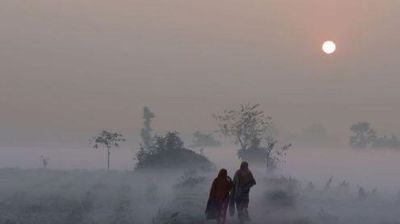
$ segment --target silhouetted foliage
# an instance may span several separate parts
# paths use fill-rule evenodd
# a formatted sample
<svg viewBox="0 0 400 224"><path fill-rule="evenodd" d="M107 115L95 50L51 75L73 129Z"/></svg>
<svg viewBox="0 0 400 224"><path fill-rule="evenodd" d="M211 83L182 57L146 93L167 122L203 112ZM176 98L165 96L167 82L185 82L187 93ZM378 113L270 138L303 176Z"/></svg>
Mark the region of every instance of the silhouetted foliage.
<svg viewBox="0 0 400 224"><path fill-rule="evenodd" d="M387 136L377 137L375 139L372 143L371 147L374 148L385 148L396 149L400 149L400 141L397 136L392 135L389 139Z"/></svg>
<svg viewBox="0 0 400 224"><path fill-rule="evenodd" d="M221 143L211 134L201 133L200 131L196 131L193 135L192 141L193 143L193 147L213 147L221 145Z"/></svg>
<svg viewBox="0 0 400 224"><path fill-rule="evenodd" d="M154 143L149 150L140 150L136 155L138 161L136 167L137 170L144 169L189 169L193 168L206 169L210 169L214 165L204 156L196 153L184 147L184 144L176 132L169 132L164 136L156 136Z"/></svg>
<svg viewBox="0 0 400 224"><path fill-rule="evenodd" d="M350 183L344 180L344 181L341 182L337 187L337 192L340 194L349 194L350 190Z"/></svg>
<svg viewBox="0 0 400 224"><path fill-rule="evenodd" d="M259 104L250 105L249 103L245 105L240 105L240 108L237 110L225 110L223 114L214 116L218 123L220 133L229 138L233 139L235 144L239 144L242 150L246 150L253 145L255 141L259 141L264 138L268 131L271 127L271 118L264 115L264 111L258 109Z"/></svg>
<svg viewBox="0 0 400 224"><path fill-rule="evenodd" d="M281 146L277 146L278 142L271 137L269 137L264 139L263 145L260 145L261 141L255 139L251 147L246 150L241 149L237 152L240 159L247 161L251 161L254 163L265 163L268 171L272 171L277 167L278 163L282 161L285 158L287 151L291 146L291 144Z"/></svg>
<svg viewBox="0 0 400 224"><path fill-rule="evenodd" d="M365 148L371 144L375 139L376 138L375 131L370 127L370 123L366 122L359 122L357 123L352 125L350 128L354 135L350 136L350 145L354 148Z"/></svg>
<svg viewBox="0 0 400 224"><path fill-rule="evenodd" d="M93 148L97 149L100 145L104 147L107 151L107 170L109 170L110 166L110 158L111 148L115 147L119 147L121 142L125 142L125 139L122 134L115 132L111 132L103 130L103 131L96 135L92 140L94 143Z"/></svg>
<svg viewBox="0 0 400 224"><path fill-rule="evenodd" d="M386 135L382 136L378 136L373 128L371 128L369 123L367 122L360 122L351 126L351 129L354 133L354 135L350 137L350 145L355 148L364 148L369 147L377 149L381 148L396 149L400 149L400 141L397 136L393 135L390 136L392 137L387 137Z"/></svg>
<svg viewBox="0 0 400 224"><path fill-rule="evenodd" d="M224 136L233 139L234 143L240 145L240 148L238 152L238 156L240 159L253 162L266 164L268 170L273 170L276 166L285 156L288 149L290 148L291 144L288 144L281 147L276 147L277 143L273 136L276 131L274 129L272 124L271 117L264 116L264 111L258 109L259 104L252 105L248 104L244 105L241 105L238 110L225 110L222 115L214 115L214 118L218 121L219 130Z"/></svg>
<svg viewBox="0 0 400 224"><path fill-rule="evenodd" d="M144 107L143 109L143 113L144 125L142 129L141 128L142 147L145 149L150 149L153 144L154 139L152 134L153 130L151 126L151 122L154 117L155 117L154 113L152 113L148 107Z"/></svg>

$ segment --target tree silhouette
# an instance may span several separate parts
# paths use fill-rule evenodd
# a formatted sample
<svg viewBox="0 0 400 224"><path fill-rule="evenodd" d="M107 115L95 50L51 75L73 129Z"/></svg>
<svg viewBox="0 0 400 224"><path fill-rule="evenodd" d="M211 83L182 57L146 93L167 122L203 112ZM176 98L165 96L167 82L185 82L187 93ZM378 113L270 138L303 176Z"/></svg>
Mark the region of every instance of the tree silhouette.
<svg viewBox="0 0 400 224"><path fill-rule="evenodd" d="M240 159L250 161L256 163L261 163L266 164L268 171L273 171L277 164L279 162L286 156L286 152L291 146L291 144L284 145L280 147L276 147L278 142L274 138L276 131L273 127L272 122L270 117L264 115L264 111L258 109L259 104L250 105L249 103L245 105L241 105L238 110L225 110L222 115L214 115L214 118L218 121L219 130L224 136L233 139L234 143L240 145L240 148L238 152L238 156Z"/></svg>
<svg viewBox="0 0 400 224"><path fill-rule="evenodd" d="M114 133L104 130L103 131L96 135L92 140L94 143L93 148L94 148L98 149L101 144L107 151L107 171L109 170L110 166L110 158L111 148L120 146L120 142L125 142L125 139L122 134L116 132Z"/></svg>
<svg viewBox="0 0 400 224"><path fill-rule="evenodd" d="M240 105L240 108L237 110L225 110L223 114L219 115L213 115L216 120L217 120L220 132L226 137L232 138L235 144L239 144L242 150L247 150L255 142L260 141L268 132L272 127L271 122L271 118L264 115L264 111L258 109L259 104L250 105L249 103L245 105Z"/></svg>
<svg viewBox="0 0 400 224"><path fill-rule="evenodd" d="M376 138L376 135L374 130L370 127L370 123L366 122L359 122L355 124L353 124L350 128L350 130L355 134L351 136L350 137L350 145L354 148L366 148L369 144L373 143Z"/></svg>
<svg viewBox="0 0 400 224"><path fill-rule="evenodd" d="M143 110L144 127L141 129L142 147L147 150L150 149L153 143L154 139L152 133L153 130L151 126L151 120L155 117L154 113L152 113L148 107L144 107Z"/></svg>
<svg viewBox="0 0 400 224"><path fill-rule="evenodd" d="M179 136L177 132L169 132L162 136L155 136L154 143L149 150L139 150L136 155L137 162L136 166L136 170L153 169L159 170L178 169L209 169L213 167L213 164L204 156L196 153L184 147L184 143Z"/></svg>

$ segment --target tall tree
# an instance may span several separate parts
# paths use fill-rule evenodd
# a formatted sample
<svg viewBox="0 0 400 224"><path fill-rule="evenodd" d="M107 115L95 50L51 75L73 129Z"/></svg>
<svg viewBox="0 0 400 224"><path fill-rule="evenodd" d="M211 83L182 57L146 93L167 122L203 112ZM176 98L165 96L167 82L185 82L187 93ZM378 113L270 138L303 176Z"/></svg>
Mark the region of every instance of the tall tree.
<svg viewBox="0 0 400 224"><path fill-rule="evenodd" d="M371 128L370 123L366 122L359 122L355 124L353 124L350 128L350 129L353 133L353 134L350 138L350 145L354 148L366 148L369 144L373 143L376 138L376 136L375 131Z"/></svg>
<svg viewBox="0 0 400 224"><path fill-rule="evenodd" d="M258 109L259 104L246 104L240 106L239 110L225 110L223 114L219 115L213 115L218 122L219 130L223 135L227 137L232 138L235 144L239 144L242 150L246 150L252 146L256 142L258 142L267 135L269 131L272 127L271 122L271 117L265 116L264 111Z"/></svg>
<svg viewBox="0 0 400 224"><path fill-rule="evenodd" d="M223 114L214 116L218 123L219 131L226 137L233 139L233 142L241 147L238 151L238 157L241 159L257 163L264 163L269 171L273 171L279 161L281 161L285 156L287 150L291 147L291 143L280 147L276 146L277 142L274 138L276 131L273 126L271 118L264 115L264 111L258 109L259 105L257 104L253 105L247 104L245 105L241 105L238 110L225 110Z"/></svg>
<svg viewBox="0 0 400 224"><path fill-rule="evenodd" d="M142 129L141 128L142 147L143 148L147 150L149 150L153 144L154 143L153 130L151 126L151 122L155 115L156 114L152 113L148 107L144 107L143 109L143 113L144 125Z"/></svg>
<svg viewBox="0 0 400 224"><path fill-rule="evenodd" d="M122 134L115 132L114 133L107 131L103 130L103 131L96 135L92 140L94 143L93 148L99 148L100 145L104 147L107 151L107 171L109 170L110 166L110 160L111 148L120 146L120 142L125 142L125 139Z"/></svg>

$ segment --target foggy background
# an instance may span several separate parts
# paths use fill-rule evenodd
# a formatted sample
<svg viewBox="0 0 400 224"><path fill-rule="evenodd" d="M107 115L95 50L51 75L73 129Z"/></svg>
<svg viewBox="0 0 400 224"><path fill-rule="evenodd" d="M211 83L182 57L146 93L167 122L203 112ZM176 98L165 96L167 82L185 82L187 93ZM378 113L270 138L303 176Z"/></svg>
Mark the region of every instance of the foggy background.
<svg viewBox="0 0 400 224"><path fill-rule="evenodd" d="M28 1L4 0L0 2L0 103L1 107L0 124L1 167L40 167L40 154L50 157L50 167L65 169L104 169L105 152L90 149L89 138L101 129L109 129L122 132L129 142L112 155L112 169L132 170L134 166L133 152L138 150L143 106L149 106L156 115L153 125L156 133L171 130L179 131L189 146L190 136L194 131L214 131L217 127L212 115L245 103L259 103L277 126L280 140L301 135L308 126L319 125L325 129L330 140L326 147L303 150L294 141L296 150L291 151L283 170L291 175L324 181L331 175L358 178L360 183L378 181L370 177L381 178L394 188L400 186L393 178L396 173L398 153L383 151L366 153L350 152L340 149L347 147L350 125L359 121L369 121L382 135L387 133L400 134L400 123L398 117L400 106L398 54L400 50L400 1L394 1L252 1L188 1L178 0L160 1L50 0ZM235 167L237 146L224 145L224 149L208 152L208 157L221 166ZM328 56L321 52L321 43L329 38L338 44L335 54Z"/></svg>
<svg viewBox="0 0 400 224"><path fill-rule="evenodd" d="M0 135L1 145L87 144L87 138L100 129L119 130L136 146L142 121L141 116L143 106L149 106L157 115L153 125L158 131L175 130L184 133L191 133L196 130L213 130L217 127L211 115L243 103L259 103L277 125L281 136L297 134L309 125L320 124L341 144L347 144L349 126L356 121L368 121L382 133L400 134L398 114L400 107L398 55L400 48L400 1L371 1L320 1L316 0L304 1L251 1L225 0L219 1L149 0L125 1L85 0L79 1L53 0L24 1L20 0L2 0L0 4L0 106ZM327 39L335 40L338 52L330 56L324 55L320 49L322 42Z"/></svg>
<svg viewBox="0 0 400 224"><path fill-rule="evenodd" d="M156 135L177 130L188 148L206 157L219 168L226 168L231 177L240 164L237 154L239 146L220 138L224 144L215 148L192 147L192 132L213 133L218 127L211 114L220 114L226 109L234 109L243 104L260 104L260 109L272 118L280 145L294 143L287 155L274 172L267 173L264 166L249 164L258 182L251 194L250 212L257 223L399 224L400 192L400 141L395 141L397 149L349 149L350 126L361 121L370 122L380 140L392 140L391 135L400 136L399 42L400 38L400 0L340 0L332 1L310 0L220 0L216 1L158 0L0 0L0 223L78 223L150 223L164 223L175 216L179 218L189 215L204 221L204 210L210 185L217 171L202 172L177 170L171 173L133 171L137 162L134 158L141 142L140 131L143 126L143 107L148 106L155 115L151 125ZM101 130L115 131L123 134L128 141L111 153L111 171L105 173L106 151L93 149L89 139ZM276 206L270 196L278 192L294 200L286 207ZM333 55L325 55L320 48L325 39L336 42L337 50ZM272 222L277 218L283 218L284 222Z"/></svg>

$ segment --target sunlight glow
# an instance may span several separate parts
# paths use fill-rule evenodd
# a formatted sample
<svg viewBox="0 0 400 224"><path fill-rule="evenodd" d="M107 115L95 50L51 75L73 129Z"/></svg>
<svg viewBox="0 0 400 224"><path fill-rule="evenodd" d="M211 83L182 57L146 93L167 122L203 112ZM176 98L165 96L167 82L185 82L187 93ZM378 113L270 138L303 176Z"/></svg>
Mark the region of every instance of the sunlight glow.
<svg viewBox="0 0 400 224"><path fill-rule="evenodd" d="M336 48L336 44L332 41L328 40L324 42L322 46L322 50L327 54L331 54L335 52Z"/></svg>

